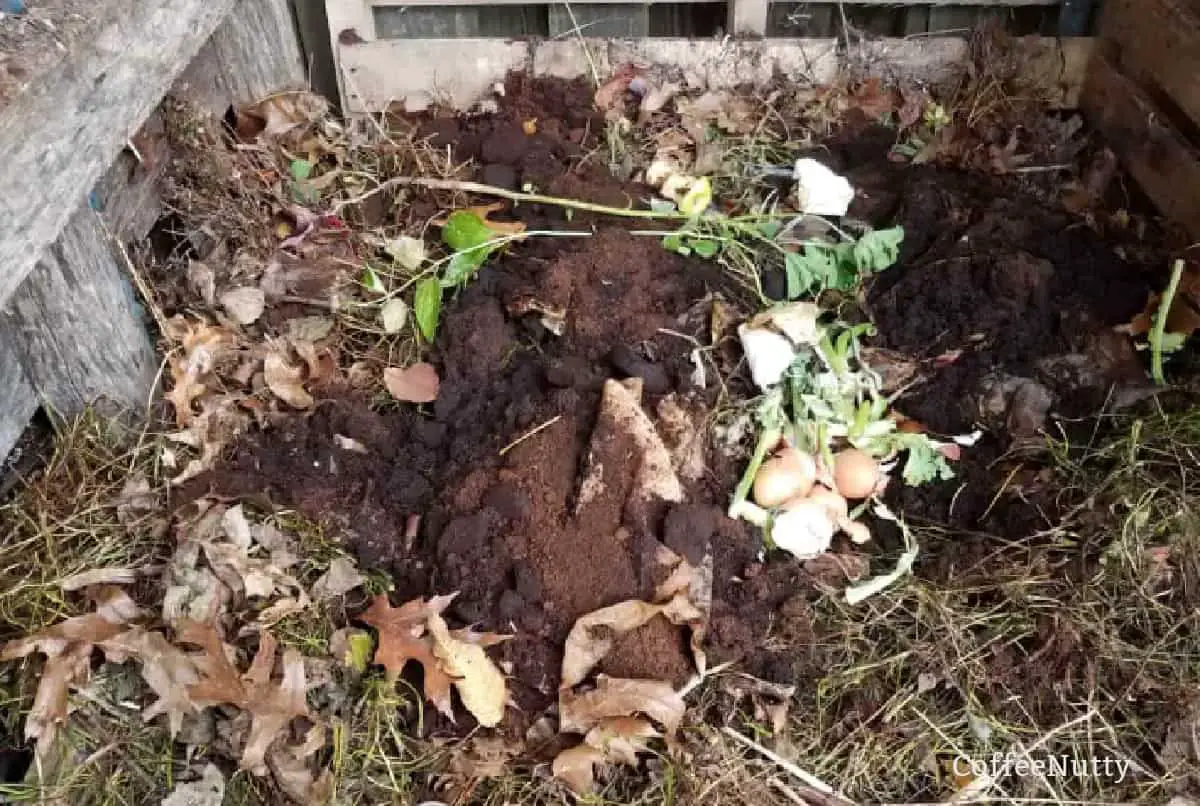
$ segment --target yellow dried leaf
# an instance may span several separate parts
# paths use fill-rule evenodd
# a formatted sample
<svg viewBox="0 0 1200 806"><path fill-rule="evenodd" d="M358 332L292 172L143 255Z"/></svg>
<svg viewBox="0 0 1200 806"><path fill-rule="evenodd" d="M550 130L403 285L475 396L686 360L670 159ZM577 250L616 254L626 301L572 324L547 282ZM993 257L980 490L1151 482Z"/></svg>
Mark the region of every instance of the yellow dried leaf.
<svg viewBox="0 0 1200 806"><path fill-rule="evenodd" d="M451 636L443 619L435 614L428 618L428 627L434 642L434 653L441 662L445 672L450 675L464 705L482 726L493 727L502 720L507 699L506 681L504 675L488 656L482 645L460 641Z"/></svg>
<svg viewBox="0 0 1200 806"><path fill-rule="evenodd" d="M616 717L627 717L643 714L661 724L669 735L673 735L682 721L685 709L684 699L665 681L617 679L599 675L595 690L578 695L567 689L560 689L560 731L585 734L606 720Z"/></svg>
<svg viewBox="0 0 1200 806"><path fill-rule="evenodd" d="M272 352L264 359L264 379L271 392L282 401L297 409L310 409L315 401L305 389L303 383L305 372L303 368L292 365L286 357L276 352Z"/></svg>

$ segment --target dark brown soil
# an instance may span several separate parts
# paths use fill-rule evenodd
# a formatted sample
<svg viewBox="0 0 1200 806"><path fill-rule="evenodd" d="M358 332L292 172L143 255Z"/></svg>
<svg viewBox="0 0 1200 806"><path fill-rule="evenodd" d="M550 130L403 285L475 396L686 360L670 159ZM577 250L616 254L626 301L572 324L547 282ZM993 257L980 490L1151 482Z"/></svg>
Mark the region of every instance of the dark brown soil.
<svg viewBox="0 0 1200 806"><path fill-rule="evenodd" d="M396 580L395 600L459 590L451 615L462 621L517 636L496 649L511 666L515 700L530 720L555 699L563 640L578 616L624 599L649 596L656 582L651 560L660 542L692 560L714 556L714 598L708 650L713 663L739 658L745 671L783 683L822 673L807 602L821 595L803 566L776 554L762 561L756 531L723 516L739 467L711 455L707 475L690 487L688 505L642 511L625 505L632 478L632 447L596 415L605 378L641 377L647 412L666 396L703 410L713 392L691 388L690 343L664 330L706 338L708 323L699 301L722 284L713 266L667 254L655 238L629 236L617 222L575 217L570 228L596 227L590 239L533 239L492 260L446 309L431 359L443 380L436 404L377 412L348 392L330 389L311 416L291 418L246 443L206 484L220 496L259 495L341 528L364 564L388 570ZM974 428L980 382L995 371L1035 379L1053 390L1055 412L1072 415L1096 410L1112 383L1128 380L1134 358L1115 348L1099 356L1091 344L1114 344L1102 334L1143 306L1151 278L1078 222L1009 184L947 170L899 168L883 157L890 142L868 132L855 141L833 144L834 157L863 191L857 212L877 224L902 223L906 234L901 262L878 278L867 297L880 344L925 359L961 349L958 360L927 368L928 380L901 399L901 410L940 434ZM431 118L420 123L434 142L478 163L480 179L621 204L638 193L580 163L599 127L586 85L510 79L500 114L492 118ZM910 518L947 524L959 532L1023 536L1040 529L1042 515L1034 505L989 506L1003 477L990 464L1009 444L1003 428L992 428L992 436L964 454L956 481L890 494ZM620 639L601 670L613 675L683 680L689 671L684 632L659 619ZM590 446L603 469L606 493L580 508L576 496ZM918 570L945 573L984 546L964 539ZM509 212L534 225L563 223L561 210L524 206ZM567 312L562 335L549 332L530 302ZM1068 376L1051 360L1084 354L1083 369ZM336 434L366 445L366 455L338 448ZM520 123L537 118L538 134L525 135ZM405 537L412 516L421 518L415 537ZM879 529L884 545L895 537Z"/></svg>

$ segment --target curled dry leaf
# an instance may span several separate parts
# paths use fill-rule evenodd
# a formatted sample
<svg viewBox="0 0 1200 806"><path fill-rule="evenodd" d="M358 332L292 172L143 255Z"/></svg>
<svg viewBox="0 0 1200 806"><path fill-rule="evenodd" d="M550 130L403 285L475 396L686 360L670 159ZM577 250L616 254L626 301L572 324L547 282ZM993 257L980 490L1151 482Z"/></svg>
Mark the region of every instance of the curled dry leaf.
<svg viewBox="0 0 1200 806"><path fill-rule="evenodd" d="M588 732L581 745L559 752L552 764L552 774L565 782L578 796L592 791L594 785L595 765L607 763L619 763L636 767L638 753L647 750L647 740L661 736L647 720L632 718L616 718L606 720Z"/></svg>
<svg viewBox="0 0 1200 806"><path fill-rule="evenodd" d="M306 316L289 319L287 323L288 337L290 341L296 342L300 341L314 343L326 338L332 331L334 323L331 318L318 316Z"/></svg>
<svg viewBox="0 0 1200 806"><path fill-rule="evenodd" d="M303 383L304 369L291 364L287 357L277 352L272 352L264 359L264 379L271 392L282 401L297 409L307 409L312 407L315 401L305 389Z"/></svg>
<svg viewBox="0 0 1200 806"><path fill-rule="evenodd" d="M65 593L84 589L96 585L110 585L131 584L136 581L137 573L134 569L119 567L101 568L79 573L63 579L60 583L61 588Z"/></svg>
<svg viewBox="0 0 1200 806"><path fill-rule="evenodd" d="M439 659L445 672L451 676L464 705L483 727L493 727L501 722L508 697L505 676L487 655L481 643L469 643L452 637L441 615L432 614L428 619L428 628L433 640L435 656Z"/></svg>
<svg viewBox="0 0 1200 806"><path fill-rule="evenodd" d="M99 643L109 661L119 663L134 657L141 665L140 674L158 699L142 712L143 720L148 722L161 714L166 714L171 735L176 737L182 726L184 717L200 710L189 694L189 689L200 682L199 673L191 658L184 652L167 641L161 633L135 627L125 632Z"/></svg>
<svg viewBox="0 0 1200 806"><path fill-rule="evenodd" d="M428 363L421 362L402 369L390 367L384 370L384 383L392 397L402 402L427 403L436 400L439 391L440 381L436 369Z"/></svg>
<svg viewBox="0 0 1200 806"><path fill-rule="evenodd" d="M70 688L82 685L89 679L91 654L95 645L125 631L125 615L138 613L137 605L119 589L113 588L94 598L98 605L98 611L68 619L32 635L8 642L0 652L0 660L9 661L26 657L35 652L45 655L46 659L31 708L26 720L25 737L37 740L37 755L45 759L53 744L59 727L67 717Z"/></svg>
<svg viewBox="0 0 1200 806"><path fill-rule="evenodd" d="M182 355L173 355L168 360L173 383L172 388L165 396L173 405L178 427L186 428L195 416L191 405L207 391L205 380L232 344L232 338L228 331L202 323L176 323L183 331L181 338Z"/></svg>
<svg viewBox="0 0 1200 806"><path fill-rule="evenodd" d="M201 674L200 682L188 688L192 701L201 706L224 704L233 705L251 714L251 727L239 766L256 775L267 774L266 755L274 741L284 735L292 719L309 715L306 700L306 679L303 658L295 649L287 648L282 655L282 675L278 683L272 680L278 644L270 633L265 632L260 635L260 646L246 674L239 674L230 659L225 645L211 625L192 622L180 626L179 641L202 647L203 654L195 660Z"/></svg>
<svg viewBox="0 0 1200 806"><path fill-rule="evenodd" d="M211 267L201 261L190 261L187 271L187 280L189 288L204 301L206 305L214 305L216 291L215 274Z"/></svg>
<svg viewBox="0 0 1200 806"><path fill-rule="evenodd" d="M586 744L580 745L561 751L552 762L552 775L565 782L572 791L579 795L590 793L593 789L595 777L594 766L607 761L602 751Z"/></svg>
<svg viewBox="0 0 1200 806"><path fill-rule="evenodd" d="M258 287L242 286L225 291L220 295L219 300L221 305L233 320L242 325L248 325L258 320L262 315L265 309L265 293Z"/></svg>
<svg viewBox="0 0 1200 806"><path fill-rule="evenodd" d="M663 681L622 679L600 675L594 690L579 695L565 689L560 690L560 731L585 734L606 720L618 717L629 717L642 714L660 723L669 735L673 735L681 724L686 707L683 697L668 683Z"/></svg>
<svg viewBox="0 0 1200 806"><path fill-rule="evenodd" d="M354 562L347 558L339 557L331 562L328 570L312 584L312 596L318 599L327 599L341 596L362 585L364 581Z"/></svg>
<svg viewBox="0 0 1200 806"><path fill-rule="evenodd" d="M277 138L309 125L322 118L328 109L328 103L321 97L306 91L290 91L275 94L256 102L244 105L236 111L236 132L242 141L252 141L261 138Z"/></svg>
<svg viewBox="0 0 1200 806"><path fill-rule="evenodd" d="M424 672L424 694L444 716L454 721L450 692L451 681L434 654L433 640L428 634L427 623L430 616L439 615L453 601L453 596L434 597L428 601L420 599L410 601L397 608L391 606L386 595L377 595L368 609L358 619L378 631L378 643L373 660L384 667L390 679L398 679L408 661L415 661L421 664Z"/></svg>
<svg viewBox="0 0 1200 806"><path fill-rule="evenodd" d="M636 600L622 602L585 615L576 621L566 640L560 685L562 689L568 689L582 682L594 667L608 654L618 637L644 625L660 613L677 625L701 617L701 613L689 603L685 595L680 595L665 604L656 605Z"/></svg>

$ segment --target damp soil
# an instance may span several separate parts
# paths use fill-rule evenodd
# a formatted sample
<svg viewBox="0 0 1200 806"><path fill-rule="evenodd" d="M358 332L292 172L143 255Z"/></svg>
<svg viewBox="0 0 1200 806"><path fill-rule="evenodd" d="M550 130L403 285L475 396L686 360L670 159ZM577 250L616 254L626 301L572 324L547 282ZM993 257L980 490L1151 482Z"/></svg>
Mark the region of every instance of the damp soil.
<svg viewBox="0 0 1200 806"><path fill-rule="evenodd" d="M622 496L632 482L632 447L596 419L604 381L640 377L645 410L660 418L665 406L701 417L715 405L716 389L694 387L690 338L707 339L709 294L729 290L714 266L666 253L655 238L631 236L617 221L574 218L573 227L594 227L591 238L532 240L491 261L447 307L430 357L443 381L435 404L377 410L347 389L326 388L315 410L255 435L202 484L221 497L259 496L337 527L363 562L393 575L396 601L455 590L454 619L516 636L496 649L511 672L517 730L555 701L563 641L575 619L596 608L651 594L655 584L652 559L661 544L692 560L713 557L714 590L707 650L711 662L737 660L751 674L786 683L823 675L807 603L820 595L812 569L776 553L764 559L756 532L722 513L741 467L706 445L705 472L688 483L685 505L629 508ZM903 412L941 435L986 429L981 444L964 452L955 481L888 493L905 516L948 526L952 534L1023 537L1040 528L1047 513L1034 504L993 501L1008 469L992 462L1011 447L1011 434L979 412L980 386L997 374L1043 383L1052 397L1051 414L1072 417L1096 411L1114 385L1130 381L1135 358L1104 334L1141 308L1161 266L1123 258L1121 248L1015 183L936 168L903 168L885 159L890 142L869 131L829 144L832 165L863 190L854 210L877 225L903 224L906 235L900 262L873 281L865 305L878 327L876 344L921 360L924 379L898 402ZM607 176L583 159L600 129L585 84L513 78L495 116L464 119L431 116L416 122L438 144L477 164L478 179L617 204L646 193ZM601 672L681 681L690 671L685 634L658 619L617 641ZM967 540L938 546L917 571L939 577L970 562L983 543ZM607 496L580 508L579 485L590 455L604 467ZM537 226L565 221L560 210L524 206L507 213ZM546 328L546 308L567 312L561 335ZM342 436L363 444L366 454L344 449ZM880 544L894 548L896 536L880 528ZM528 136L520 124L534 118L539 131Z"/></svg>

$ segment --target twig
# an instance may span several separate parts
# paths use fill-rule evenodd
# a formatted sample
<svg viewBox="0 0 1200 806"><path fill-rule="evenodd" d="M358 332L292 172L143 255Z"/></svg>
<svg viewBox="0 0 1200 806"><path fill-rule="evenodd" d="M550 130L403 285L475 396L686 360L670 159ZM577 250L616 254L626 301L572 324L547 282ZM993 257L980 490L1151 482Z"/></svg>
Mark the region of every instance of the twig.
<svg viewBox="0 0 1200 806"><path fill-rule="evenodd" d="M1028 174L1037 173L1056 172L1073 168L1074 166L1070 164L1055 164L1051 165L1039 165L1018 167L1011 169L1011 173L1020 174Z"/></svg>
<svg viewBox="0 0 1200 806"><path fill-rule="evenodd" d="M1165 385L1165 380L1163 372L1163 352L1162 345L1165 334L1166 324L1174 298L1177 292L1185 264L1181 258L1174 262L1171 276L1166 290L1159 304L1152 331L1149 338L1152 357L1152 378L1157 385Z"/></svg>
<svg viewBox="0 0 1200 806"><path fill-rule="evenodd" d="M726 726L722 731L727 735L742 744L756 751L827 798L825 802L831 806L853 806L853 802L840 795L828 784L758 743L743 735L730 727Z"/></svg>
<svg viewBox="0 0 1200 806"><path fill-rule="evenodd" d="M503 456L518 445L561 420L562 415L556 415L555 417L537 426L504 447L499 452L498 456Z"/></svg>
<svg viewBox="0 0 1200 806"><path fill-rule="evenodd" d="M667 212L612 207L570 199L512 191L506 189L470 181L441 179L430 177L411 177L404 176L390 178L374 188L358 196L343 200L334 205L331 211L336 214L346 206L361 203L396 186L415 186L438 190L446 190L489 195L514 201L535 204L548 204L566 208L609 215L635 218L685 220L689 217L677 211Z"/></svg>

